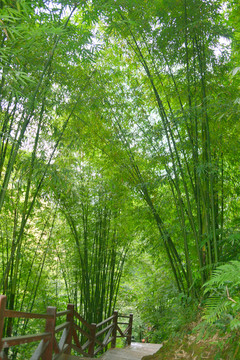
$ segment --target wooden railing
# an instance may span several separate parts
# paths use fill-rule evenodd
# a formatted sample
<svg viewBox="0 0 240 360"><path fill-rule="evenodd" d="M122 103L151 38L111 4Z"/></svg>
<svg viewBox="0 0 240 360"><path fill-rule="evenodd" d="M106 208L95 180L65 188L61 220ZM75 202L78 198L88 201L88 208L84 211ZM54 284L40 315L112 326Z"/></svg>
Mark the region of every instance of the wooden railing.
<svg viewBox="0 0 240 360"><path fill-rule="evenodd" d="M57 360L63 354L70 354L72 349L76 352L87 357L92 357L102 351L111 343L111 348L116 347L116 338L126 338L127 344L131 344L132 329L133 315L127 316L120 315L115 310L112 316L98 324L90 324L77 313L74 309L74 305L69 304L66 311L57 312L55 307L47 307L47 314L41 314L21 312L6 309L7 296L1 295L0 298L0 360L7 360L8 358L4 350L13 346L29 343L40 342L30 360ZM39 334L35 334L3 338L4 318L45 319L45 331ZM60 324L56 326L56 319L67 317ZM128 322L119 321L119 319L128 319ZM124 330L121 327L126 326ZM59 335L60 333L60 338L58 342Z"/></svg>

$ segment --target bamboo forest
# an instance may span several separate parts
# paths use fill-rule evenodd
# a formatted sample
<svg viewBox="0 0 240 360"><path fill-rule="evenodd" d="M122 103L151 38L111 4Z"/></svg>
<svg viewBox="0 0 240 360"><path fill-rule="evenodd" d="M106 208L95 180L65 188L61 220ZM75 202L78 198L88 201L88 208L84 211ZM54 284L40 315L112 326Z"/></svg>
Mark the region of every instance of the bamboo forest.
<svg viewBox="0 0 240 360"><path fill-rule="evenodd" d="M135 359L204 359L227 360L240 359L240 88L240 2L233 0L0 0L0 312L0 359L18 360L80 359L100 357L109 352L129 346L159 344L159 350L145 353ZM121 314L129 325L125 333L117 322ZM101 329L108 319L114 322L107 327L107 338ZM77 324L67 332L74 315ZM62 315L67 316L66 325L59 322ZM64 339L59 342L58 333L63 330Z"/></svg>

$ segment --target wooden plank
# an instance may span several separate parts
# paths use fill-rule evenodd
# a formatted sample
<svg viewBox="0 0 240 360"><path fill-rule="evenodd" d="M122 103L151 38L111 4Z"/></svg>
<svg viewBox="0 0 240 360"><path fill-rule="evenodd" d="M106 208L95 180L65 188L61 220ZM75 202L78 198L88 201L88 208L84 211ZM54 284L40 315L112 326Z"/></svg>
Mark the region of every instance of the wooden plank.
<svg viewBox="0 0 240 360"><path fill-rule="evenodd" d="M119 327L120 326L117 326L117 330L123 338L124 336L125 338L125 335Z"/></svg>
<svg viewBox="0 0 240 360"><path fill-rule="evenodd" d="M113 320L114 316L113 314L112 316L101 322L96 325L96 328L100 327L110 321Z"/></svg>
<svg viewBox="0 0 240 360"><path fill-rule="evenodd" d="M133 318L133 314L130 314L129 322L129 326L127 330L128 332L127 337L127 341L128 345L131 345L132 331Z"/></svg>
<svg viewBox="0 0 240 360"><path fill-rule="evenodd" d="M57 341L55 337L54 336L53 345L53 349L55 353L55 354L59 354L61 352Z"/></svg>
<svg viewBox="0 0 240 360"><path fill-rule="evenodd" d="M61 331L70 326L70 322L65 322L55 327L55 333L57 333Z"/></svg>
<svg viewBox="0 0 240 360"><path fill-rule="evenodd" d="M68 314L72 311L70 310L63 310L65 311L61 311L56 313L56 317L60 317Z"/></svg>
<svg viewBox="0 0 240 360"><path fill-rule="evenodd" d="M79 341L79 339L76 332L75 328L73 328L72 333L73 338L76 346L80 348L81 349L82 349L81 345Z"/></svg>
<svg viewBox="0 0 240 360"><path fill-rule="evenodd" d="M82 347L83 350L87 349L91 343L91 341L89 340L87 340L86 343L83 344Z"/></svg>
<svg viewBox="0 0 240 360"><path fill-rule="evenodd" d="M56 317L56 307L47 306L47 314L53 315L53 318L49 319L46 320L45 328L45 332L46 331L51 333L51 338L47 347L42 356L42 360L48 360L52 359L52 357L54 346L55 333Z"/></svg>
<svg viewBox="0 0 240 360"><path fill-rule="evenodd" d="M26 343L35 342L44 339L50 339L51 337L51 333L47 332L43 333L42 333L34 335L28 335L13 337L3 338L2 340L3 344L3 348L7 348L13 346L22 344Z"/></svg>
<svg viewBox="0 0 240 360"><path fill-rule="evenodd" d="M103 346L99 346L95 351L94 353L94 357L97 353L98 355L98 351L99 353L103 348Z"/></svg>
<svg viewBox="0 0 240 360"><path fill-rule="evenodd" d="M94 355L95 357L97 355L99 351L100 351L104 348L111 342L112 342L113 338L112 336L111 339L110 337L104 346L100 346L95 350Z"/></svg>
<svg viewBox="0 0 240 360"><path fill-rule="evenodd" d="M123 333L127 336L129 331L131 327L129 325Z"/></svg>
<svg viewBox="0 0 240 360"><path fill-rule="evenodd" d="M74 309L74 316L79 320L81 320L79 321L83 323L81 324L83 324L90 329L91 329L91 325L89 324L88 323L85 319L83 319Z"/></svg>
<svg viewBox="0 0 240 360"><path fill-rule="evenodd" d="M1 295L0 298L0 353L3 347L3 343L2 340L4 325L4 315L6 306L7 298L5 295Z"/></svg>
<svg viewBox="0 0 240 360"><path fill-rule="evenodd" d="M95 355L94 354L94 350L96 338L96 325L97 324L93 323L92 322L90 330L91 336L91 342L88 349L88 354L91 356Z"/></svg>
<svg viewBox="0 0 240 360"><path fill-rule="evenodd" d="M26 312L22 312L11 310L5 310L4 313L4 317L13 318L26 318L35 319L33 318L42 319L53 319L53 315L47 314L30 313Z"/></svg>
<svg viewBox="0 0 240 360"><path fill-rule="evenodd" d="M112 332L113 339L111 344L111 348L115 348L116 346L116 339L117 331L118 315L118 311L114 311L113 316L114 316L113 323L113 334Z"/></svg>
<svg viewBox="0 0 240 360"><path fill-rule="evenodd" d="M45 342L42 339L41 341L34 353L30 359L31 360L39 360L42 354L43 354L49 343L49 341Z"/></svg>
<svg viewBox="0 0 240 360"><path fill-rule="evenodd" d="M91 334L89 333L88 333L76 324L74 324L74 328L77 330L83 335L89 339L91 338Z"/></svg>
<svg viewBox="0 0 240 360"><path fill-rule="evenodd" d="M105 341L107 342L102 346L99 346L94 353L94 356L98 354L98 352L105 348L111 341L112 343L113 337L112 337L107 340L109 341Z"/></svg>
<svg viewBox="0 0 240 360"><path fill-rule="evenodd" d="M102 343L104 347L110 342L108 341L112 333L113 329L112 327L108 332L104 339Z"/></svg>
<svg viewBox="0 0 240 360"><path fill-rule="evenodd" d="M110 338L109 338L108 342L107 340L106 346L111 342L113 341L113 337L112 337Z"/></svg>
<svg viewBox="0 0 240 360"><path fill-rule="evenodd" d="M69 324L68 332L67 337L65 343L69 345L68 349L70 350L65 351L65 353L70 354L72 342L74 326L74 304L68 304L67 308L70 312L67 316L67 321Z"/></svg>
<svg viewBox="0 0 240 360"><path fill-rule="evenodd" d="M67 329L65 328L62 334L61 338L59 342L59 348L61 352L63 349L68 335L69 329Z"/></svg>
<svg viewBox="0 0 240 360"><path fill-rule="evenodd" d="M110 325L96 333L96 337L100 336L101 335L105 332L110 329L113 329L114 328L114 324L110 324Z"/></svg>
<svg viewBox="0 0 240 360"><path fill-rule="evenodd" d="M64 353L68 353L69 350L71 350L71 345L67 344L66 343L63 347L62 352Z"/></svg>

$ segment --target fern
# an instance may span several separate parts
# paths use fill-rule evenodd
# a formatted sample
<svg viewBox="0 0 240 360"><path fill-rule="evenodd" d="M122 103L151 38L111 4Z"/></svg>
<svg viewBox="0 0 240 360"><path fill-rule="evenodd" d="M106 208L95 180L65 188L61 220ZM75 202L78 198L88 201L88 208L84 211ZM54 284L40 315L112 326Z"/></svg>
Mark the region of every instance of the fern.
<svg viewBox="0 0 240 360"><path fill-rule="evenodd" d="M210 297L207 302L206 307L205 314L202 318L208 321L206 322L213 323L220 318L223 313L228 309L229 305L229 300L215 297Z"/></svg>
<svg viewBox="0 0 240 360"><path fill-rule="evenodd" d="M236 295L236 287L240 284L240 261L231 261L231 262L220 266L214 270L211 278L208 282L204 284L205 290L204 292L205 294L210 292L210 296L206 302L206 307L205 314L203 318L209 323L213 323L227 313L232 315L236 318L238 312L240 309L240 301L239 294ZM235 319L231 327L239 328L240 324L239 320ZM233 296L234 292L235 294L234 298Z"/></svg>
<svg viewBox="0 0 240 360"><path fill-rule="evenodd" d="M232 283L233 286L236 286L240 284L240 262L238 261L232 261L229 263L225 264L218 267L214 270L211 278L208 282L204 284L204 288L206 286L205 293L211 290L213 285L215 285L220 286L228 283Z"/></svg>

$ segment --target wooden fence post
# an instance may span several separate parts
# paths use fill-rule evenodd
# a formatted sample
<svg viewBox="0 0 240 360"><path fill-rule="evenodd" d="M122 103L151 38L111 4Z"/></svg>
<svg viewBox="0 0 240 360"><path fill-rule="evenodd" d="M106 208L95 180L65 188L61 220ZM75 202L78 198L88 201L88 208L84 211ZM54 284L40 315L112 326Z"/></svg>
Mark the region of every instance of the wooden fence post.
<svg viewBox="0 0 240 360"><path fill-rule="evenodd" d="M91 338L91 342L88 350L88 354L91 356L94 356L95 341L96 333L96 325L97 324L93 323L92 322L90 332Z"/></svg>
<svg viewBox="0 0 240 360"><path fill-rule="evenodd" d="M3 358L2 351L3 344L2 340L3 336L4 322L4 314L6 307L7 297L5 295L1 295L0 298L0 360L4 359Z"/></svg>
<svg viewBox="0 0 240 360"><path fill-rule="evenodd" d="M127 338L127 344L130 346L131 345L132 331L133 318L133 314L130 314L129 321L129 328Z"/></svg>
<svg viewBox="0 0 240 360"><path fill-rule="evenodd" d="M49 332L51 333L51 337L49 341L49 343L43 355L42 356L42 360L51 360L53 355L53 346L55 337L55 333L56 315L56 307L52 307L50 306L48 307L47 308L47 314L49 315L53 315L53 318L49 319L46 320L45 332ZM47 339L46 341L48 341Z"/></svg>
<svg viewBox="0 0 240 360"><path fill-rule="evenodd" d="M74 305L72 304L68 304L67 309L71 311L68 315L67 313L67 317L66 321L70 323L68 335L66 340L66 344L70 345L69 346L65 353L68 354L72 353L71 352L72 338L74 323Z"/></svg>
<svg viewBox="0 0 240 360"><path fill-rule="evenodd" d="M113 314L114 318L113 319L113 327L114 325L112 335L113 339L111 343L111 348L115 348L116 346L116 341L117 331L118 315L118 311L114 311Z"/></svg>

